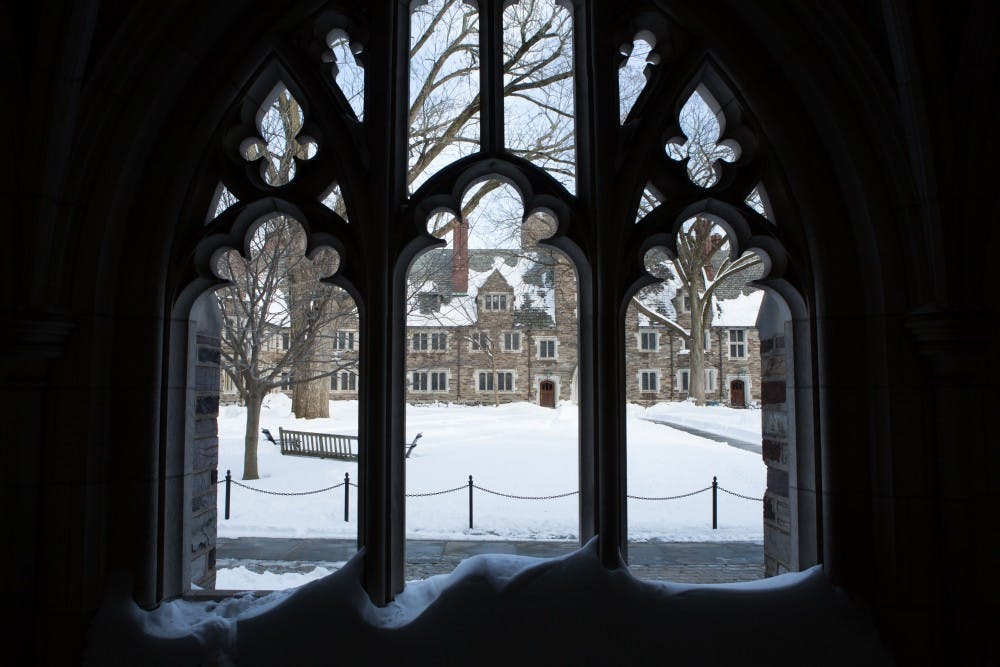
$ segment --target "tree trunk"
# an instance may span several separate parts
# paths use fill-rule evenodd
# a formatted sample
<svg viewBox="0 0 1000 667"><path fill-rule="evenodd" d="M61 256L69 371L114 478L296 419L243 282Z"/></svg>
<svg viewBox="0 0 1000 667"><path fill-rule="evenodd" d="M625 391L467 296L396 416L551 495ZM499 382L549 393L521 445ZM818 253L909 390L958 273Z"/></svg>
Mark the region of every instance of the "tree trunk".
<svg viewBox="0 0 1000 667"><path fill-rule="evenodd" d="M312 313L313 301L318 298L318 271L310 265L304 265L289 273L289 289L292 296L292 304L289 310L292 334L296 344L303 348L299 363L295 363L294 373L297 378L308 378L330 370L332 362L332 333L327 326L311 341L305 340L304 333L308 330L311 316L322 322L329 321L331 304L326 304L321 313ZM292 387L293 413L299 419L329 418L329 377L307 382L295 382Z"/></svg>
<svg viewBox="0 0 1000 667"><path fill-rule="evenodd" d="M689 360L690 364L689 377L689 396L695 398L696 405L701 406L705 404L705 364L704 345L705 341L704 328L703 296L696 287L689 295L691 306L691 334L689 344Z"/></svg>
<svg viewBox="0 0 1000 667"><path fill-rule="evenodd" d="M313 381L293 384L293 400L292 411L298 419L329 418L329 392L330 380L327 376ZM318 368L318 364L312 363L302 363L302 372L311 375L328 370Z"/></svg>
<svg viewBox="0 0 1000 667"><path fill-rule="evenodd" d="M243 480L255 480L259 478L257 454L258 446L258 434L260 427L260 418L262 403L264 396L252 394L246 398L247 412L245 439L244 465Z"/></svg>

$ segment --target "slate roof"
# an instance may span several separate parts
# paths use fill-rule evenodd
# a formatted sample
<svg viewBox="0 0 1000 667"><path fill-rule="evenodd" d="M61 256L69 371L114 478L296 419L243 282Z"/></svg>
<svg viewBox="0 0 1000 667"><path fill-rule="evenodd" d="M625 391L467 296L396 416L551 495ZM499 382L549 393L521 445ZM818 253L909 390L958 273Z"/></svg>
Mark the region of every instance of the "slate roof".
<svg viewBox="0 0 1000 667"><path fill-rule="evenodd" d="M419 257L412 263L409 278L416 287L416 304L408 318L408 326L472 326L477 320L476 298L484 283L498 273L510 287L514 300L514 325L529 328L554 328L556 324L553 254L543 249L520 250L470 249L468 291L464 293L456 293L452 284L453 248L431 249Z"/></svg>

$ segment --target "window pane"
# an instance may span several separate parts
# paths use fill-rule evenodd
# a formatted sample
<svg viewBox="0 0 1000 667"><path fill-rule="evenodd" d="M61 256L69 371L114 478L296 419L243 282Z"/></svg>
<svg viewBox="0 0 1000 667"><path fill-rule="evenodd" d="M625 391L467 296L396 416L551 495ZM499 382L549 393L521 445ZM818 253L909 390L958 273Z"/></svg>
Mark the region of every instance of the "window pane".
<svg viewBox="0 0 1000 667"><path fill-rule="evenodd" d="M554 0L522 0L507 7L503 14L504 102L504 133L507 147L517 155L545 169L571 192L575 191L575 137L573 67L573 22L571 13Z"/></svg>
<svg viewBox="0 0 1000 667"><path fill-rule="evenodd" d="M429 0L414 7L411 15L408 183L410 192L414 191L439 169L451 162L478 151L480 142L479 51L479 15L473 4L454 0Z"/></svg>

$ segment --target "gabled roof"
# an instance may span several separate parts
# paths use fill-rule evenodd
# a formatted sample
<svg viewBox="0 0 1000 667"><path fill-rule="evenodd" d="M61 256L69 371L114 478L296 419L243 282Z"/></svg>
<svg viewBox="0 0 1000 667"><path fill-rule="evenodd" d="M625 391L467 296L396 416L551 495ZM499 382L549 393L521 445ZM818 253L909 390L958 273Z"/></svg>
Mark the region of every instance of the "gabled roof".
<svg viewBox="0 0 1000 667"><path fill-rule="evenodd" d="M478 319L476 296L491 277L499 276L513 295L514 325L535 328L550 328L556 325L553 255L545 250L507 250L469 249L468 292L455 293L452 286L453 249L433 249L422 255L413 262L410 272L410 282L415 286L411 298L416 300L407 319L408 326L440 327L445 326L473 326Z"/></svg>

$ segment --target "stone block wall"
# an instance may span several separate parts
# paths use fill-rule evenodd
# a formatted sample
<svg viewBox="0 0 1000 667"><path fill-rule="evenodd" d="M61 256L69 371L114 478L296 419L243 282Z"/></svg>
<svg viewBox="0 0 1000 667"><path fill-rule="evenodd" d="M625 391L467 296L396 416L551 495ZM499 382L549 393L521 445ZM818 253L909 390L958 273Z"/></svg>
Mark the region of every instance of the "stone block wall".
<svg viewBox="0 0 1000 667"><path fill-rule="evenodd" d="M785 335L774 335L762 340L760 344L761 373L762 437L762 454L767 470L767 485L763 503L765 576L771 576L793 570L793 553L789 491L789 430L791 426L787 390L787 352Z"/></svg>
<svg viewBox="0 0 1000 667"><path fill-rule="evenodd" d="M201 322L195 335L194 392L194 428L190 452L191 499L189 528L190 550L190 579L192 584L207 589L215 589L217 522L218 440L217 421L220 393L220 340L217 329L213 330L211 318L206 322Z"/></svg>

